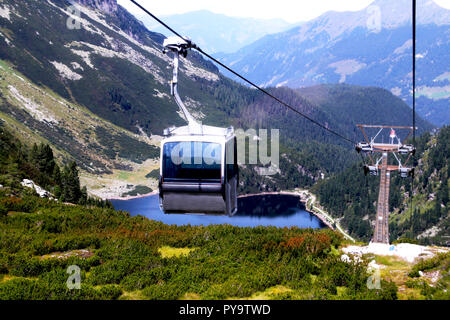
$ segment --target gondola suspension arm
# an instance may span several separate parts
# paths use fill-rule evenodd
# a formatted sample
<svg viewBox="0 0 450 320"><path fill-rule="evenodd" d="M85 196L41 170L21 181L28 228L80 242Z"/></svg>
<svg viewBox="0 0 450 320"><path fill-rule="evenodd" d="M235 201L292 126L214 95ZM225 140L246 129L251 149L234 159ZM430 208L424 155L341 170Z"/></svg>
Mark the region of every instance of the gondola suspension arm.
<svg viewBox="0 0 450 320"><path fill-rule="evenodd" d="M202 124L197 121L190 113L179 96L177 88L178 88L178 74L180 55L186 57L188 49L194 48L197 46L190 41L179 37L169 37L164 40L164 45L163 53L173 52L173 77L171 83L171 95L174 97L177 104L183 113L188 123L190 134L202 134Z"/></svg>

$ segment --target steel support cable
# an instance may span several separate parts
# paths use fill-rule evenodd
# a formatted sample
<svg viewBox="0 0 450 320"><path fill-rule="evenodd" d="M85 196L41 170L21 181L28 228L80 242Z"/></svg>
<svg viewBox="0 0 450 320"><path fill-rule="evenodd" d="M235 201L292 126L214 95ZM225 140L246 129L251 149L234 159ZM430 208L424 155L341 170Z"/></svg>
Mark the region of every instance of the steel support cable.
<svg viewBox="0 0 450 320"><path fill-rule="evenodd" d="M341 138L342 139L355 145L356 142L348 138L347 138L333 130L328 128L324 125L320 123L306 115L302 113L293 107L270 93L266 90L257 85L251 81L242 76L230 68L206 53L201 49L197 47L197 50L227 70L240 78L257 89L270 97L286 107L296 113L313 123L325 130Z"/></svg>
<svg viewBox="0 0 450 320"><path fill-rule="evenodd" d="M369 195L370 191L369 187L367 174L366 173L364 174L365 186L366 192L368 199L367 203L371 202L369 200ZM364 156L360 153L359 153L361 157L363 164L363 168L365 171L366 163ZM364 209L366 209L365 207Z"/></svg>
<svg viewBox="0 0 450 320"><path fill-rule="evenodd" d="M413 52L412 61L412 79L413 95L412 99L413 99L412 103L413 111L413 147L416 148L416 138L415 140L416 134L415 135L416 127L415 110L416 84L416 0L412 0L412 39L413 43L412 48ZM415 151L413 154L413 168L411 178L411 192L410 196L411 218L411 231L413 234L413 223L412 218L414 215L414 204L413 199L415 174L416 160Z"/></svg>
<svg viewBox="0 0 450 320"><path fill-rule="evenodd" d="M134 0L129 0L150 16L158 22L177 36L185 40L195 49L199 52L230 72L249 84L281 104L296 113L318 126L342 139L355 145L358 143L344 136L333 130L328 128L324 125L304 114L295 108L276 97L267 91L233 70L207 53L187 39L182 36L177 32L138 3Z"/></svg>
<svg viewBox="0 0 450 320"><path fill-rule="evenodd" d="M154 19L161 24L166 28L179 37L183 39L185 38L179 34L169 26L166 24L161 20L154 15L149 11L142 6L137 2L134 0L130 0L130 1L142 10L149 15Z"/></svg>
<svg viewBox="0 0 450 320"><path fill-rule="evenodd" d="M416 147L416 142L415 140L416 136L415 132L416 128L416 117L415 110L416 98L415 100L416 94L416 0L412 0L413 2L413 8L412 19L413 29L412 33L413 43L413 71L412 75L413 79L412 78L413 92L413 99L412 103L413 107L413 146ZM415 154L413 154L413 158L415 161ZM414 166L416 165L414 162Z"/></svg>

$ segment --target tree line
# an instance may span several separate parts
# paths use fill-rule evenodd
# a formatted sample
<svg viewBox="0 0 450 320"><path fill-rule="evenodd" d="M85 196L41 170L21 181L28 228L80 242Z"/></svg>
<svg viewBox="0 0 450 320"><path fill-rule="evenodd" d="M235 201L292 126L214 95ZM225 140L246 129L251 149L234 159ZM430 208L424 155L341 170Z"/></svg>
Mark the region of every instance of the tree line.
<svg viewBox="0 0 450 320"><path fill-rule="evenodd" d="M0 124L0 183L5 187L9 187L13 193L21 189L20 182L24 179L29 179L41 187L50 192L60 201L76 204L86 204L104 207L112 207L110 202L88 196L86 187L80 187L79 170L75 161L71 161L61 166L57 162L52 149L48 144L43 143L35 144L30 148L15 137Z"/></svg>

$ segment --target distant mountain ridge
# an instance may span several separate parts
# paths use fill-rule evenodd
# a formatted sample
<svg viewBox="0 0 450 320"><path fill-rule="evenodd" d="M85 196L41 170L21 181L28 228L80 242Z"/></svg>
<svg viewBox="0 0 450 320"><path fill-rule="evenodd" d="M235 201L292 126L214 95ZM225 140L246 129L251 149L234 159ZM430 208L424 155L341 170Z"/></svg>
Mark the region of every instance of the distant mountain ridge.
<svg viewBox="0 0 450 320"><path fill-rule="evenodd" d="M281 19L261 19L233 17L215 13L205 10L199 10L186 13L167 16L162 16L161 19L183 35L187 36L193 39L201 48L210 53L225 52L229 53L234 52L243 47L257 40L265 35L284 31L298 24L293 23L289 23ZM149 30L161 33L167 36L173 36L170 32L146 14L142 13L136 15L146 26Z"/></svg>
<svg viewBox="0 0 450 320"><path fill-rule="evenodd" d="M373 2L368 8L355 12L328 12L315 19L287 31L266 36L234 53L217 55L220 60L258 84L265 86L287 86L295 88L324 83L345 83L368 86L384 87L403 99L411 105L412 69L412 54L411 1L407 0L390 1L379 0ZM447 102L450 97L450 66L450 11L440 7L431 0L419 0L417 10L417 96L417 112L439 126L450 122L450 109ZM226 75L238 80L225 71Z"/></svg>

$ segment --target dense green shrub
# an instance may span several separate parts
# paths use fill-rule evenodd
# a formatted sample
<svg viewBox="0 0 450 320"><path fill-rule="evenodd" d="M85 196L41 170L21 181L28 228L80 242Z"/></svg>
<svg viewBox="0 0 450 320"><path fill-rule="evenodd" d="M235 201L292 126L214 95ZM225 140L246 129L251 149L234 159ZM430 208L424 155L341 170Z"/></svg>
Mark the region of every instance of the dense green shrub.
<svg viewBox="0 0 450 320"><path fill-rule="evenodd" d="M133 272L138 268L138 263L129 258L125 260L116 260L108 261L104 263L93 269L92 273L89 280L93 285L110 284L116 284L120 283L123 278L128 274Z"/></svg>
<svg viewBox="0 0 450 320"><path fill-rule="evenodd" d="M59 237L53 240L48 240L43 243L46 247L36 248L37 250L41 249L41 251L36 251L36 254L40 254L40 255L56 251L65 251L90 248L94 249L100 247L100 240L98 237L87 235L82 236L78 235L66 237Z"/></svg>
<svg viewBox="0 0 450 320"><path fill-rule="evenodd" d="M174 300L178 299L183 296L186 292L186 287L183 283L178 283L164 282L162 281L157 284L149 286L142 290L142 294L146 296L149 300Z"/></svg>
<svg viewBox="0 0 450 320"><path fill-rule="evenodd" d="M119 285L106 285L100 288L100 294L102 299L105 300L115 300L119 298L122 294L123 292Z"/></svg>
<svg viewBox="0 0 450 320"><path fill-rule="evenodd" d="M8 211L8 207L4 204L0 204L0 217L5 216L6 216L9 210Z"/></svg>
<svg viewBox="0 0 450 320"><path fill-rule="evenodd" d="M397 294L398 290L398 288L394 282L393 281L389 281L381 280L381 285L382 287L380 297L383 300L397 300L398 296Z"/></svg>
<svg viewBox="0 0 450 320"><path fill-rule="evenodd" d="M59 269L57 270L53 270L45 275L41 281L47 285L48 295L48 299L57 300L81 300L104 299L103 294L94 288L85 282L86 275L82 272L81 283L81 289L67 289L67 283L68 275L65 269Z"/></svg>
<svg viewBox="0 0 450 320"><path fill-rule="evenodd" d="M149 178L159 179L160 174L160 170L159 169L155 169L153 170L147 174L146 175L146 176L144 177Z"/></svg>
<svg viewBox="0 0 450 320"><path fill-rule="evenodd" d="M158 270L153 269L149 271L136 272L126 276L121 282L121 284L125 289L129 291L140 290L148 286L153 285L157 283L159 278L158 275Z"/></svg>
<svg viewBox="0 0 450 320"><path fill-rule="evenodd" d="M213 299L224 299L228 297L244 297L249 296L256 290L252 290L251 286L247 283L234 279L228 279L225 283L219 284L212 284L208 290L202 295L202 298L210 300Z"/></svg>
<svg viewBox="0 0 450 320"><path fill-rule="evenodd" d="M419 289L423 287L424 283L424 281L423 280L415 279L410 279L406 281L405 284L408 288L414 288Z"/></svg>
<svg viewBox="0 0 450 320"><path fill-rule="evenodd" d="M22 300L45 299L48 293L47 287L40 282L35 280L21 279L17 278L4 282L0 283L0 300Z"/></svg>
<svg viewBox="0 0 450 320"><path fill-rule="evenodd" d="M408 274L409 277L418 277L420 276L419 271L425 271L433 269L438 267L444 271L449 271L450 267L450 253L446 252L448 253L440 253L433 257L434 258L426 259L422 259L421 261L414 265L410 272Z"/></svg>
<svg viewBox="0 0 450 320"><path fill-rule="evenodd" d="M0 274L3 274L8 273L8 267L9 263L8 262L8 258L9 254L5 253L0 251Z"/></svg>
<svg viewBox="0 0 450 320"><path fill-rule="evenodd" d="M45 272L50 271L44 267L51 267L47 263L45 266L41 264L39 259L35 257L31 257L30 255L21 254L15 256L13 261L11 261L10 269L10 273L15 276L26 277L35 277Z"/></svg>
<svg viewBox="0 0 450 320"><path fill-rule="evenodd" d="M415 239L405 238L400 238L400 239L392 241L392 244L409 243L412 244L419 244L419 241Z"/></svg>
<svg viewBox="0 0 450 320"><path fill-rule="evenodd" d="M342 244L342 237L331 230L320 230L266 227L242 228L229 225L191 226L171 226L139 216L131 217L126 213L98 207L68 206L52 201L36 198L28 213L15 213L0 219L0 272L23 278L3 281L0 290L3 298L34 299L117 299L126 291L141 290L142 296L151 299L178 299L189 293L194 293L203 298L220 299L232 297L244 298L278 285L282 285L294 291L285 294L286 298L325 299L335 298L339 287L345 287L345 298L377 299L389 295L385 292L376 294L366 288L367 275L365 265L343 263L332 249ZM81 290L69 290L65 284L69 276L66 271L69 265L78 265L82 272ZM158 250L163 246L194 248L188 256L163 258ZM90 249L86 257L71 256L65 257L61 254L80 249ZM53 257L49 254L56 254L64 258Z"/></svg>

